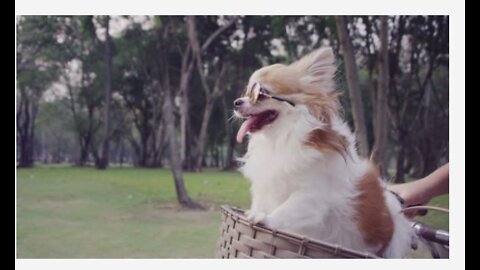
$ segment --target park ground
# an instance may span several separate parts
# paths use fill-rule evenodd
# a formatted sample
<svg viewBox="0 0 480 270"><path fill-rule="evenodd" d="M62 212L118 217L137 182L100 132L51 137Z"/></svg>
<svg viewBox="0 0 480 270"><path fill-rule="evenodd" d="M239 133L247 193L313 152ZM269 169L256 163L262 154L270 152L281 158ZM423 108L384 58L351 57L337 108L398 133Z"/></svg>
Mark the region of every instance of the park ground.
<svg viewBox="0 0 480 270"><path fill-rule="evenodd" d="M143 169L114 167L104 171L99 171L92 168L75 168L67 166L41 166L31 169L17 169L17 237L17 258L211 258L215 256L220 220L219 205L226 204L248 209L250 199L248 182L237 172L226 172L214 170L207 170L202 173L184 173L186 186L190 196L195 200L205 206L206 211L193 211L180 208L176 203L174 185L169 169ZM432 226L448 229L448 217L441 214L431 213L420 219ZM448 196L442 196L433 200L430 204L439 206L448 207Z"/></svg>

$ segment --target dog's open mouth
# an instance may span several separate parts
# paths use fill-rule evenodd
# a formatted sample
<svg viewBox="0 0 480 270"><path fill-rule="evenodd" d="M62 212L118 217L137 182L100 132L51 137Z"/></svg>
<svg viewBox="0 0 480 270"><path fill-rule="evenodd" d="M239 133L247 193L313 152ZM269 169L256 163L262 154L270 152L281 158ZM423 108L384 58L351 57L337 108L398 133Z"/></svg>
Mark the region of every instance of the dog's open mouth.
<svg viewBox="0 0 480 270"><path fill-rule="evenodd" d="M269 124L273 122L278 116L278 112L273 110L268 110L258 114L252 115L249 116L243 123L238 131L236 139L238 143L242 143L244 138L248 132L255 132L261 130L264 126Z"/></svg>

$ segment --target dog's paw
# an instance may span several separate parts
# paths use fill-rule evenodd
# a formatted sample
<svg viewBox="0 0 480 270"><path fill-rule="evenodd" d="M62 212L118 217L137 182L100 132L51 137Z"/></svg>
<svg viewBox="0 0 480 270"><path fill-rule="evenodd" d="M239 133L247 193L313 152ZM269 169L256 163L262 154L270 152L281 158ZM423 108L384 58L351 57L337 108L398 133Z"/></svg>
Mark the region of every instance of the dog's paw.
<svg viewBox="0 0 480 270"><path fill-rule="evenodd" d="M246 219L253 223L253 224L264 223L264 220L265 222L267 216L265 213L261 212L256 212L249 210L247 211L246 212Z"/></svg>

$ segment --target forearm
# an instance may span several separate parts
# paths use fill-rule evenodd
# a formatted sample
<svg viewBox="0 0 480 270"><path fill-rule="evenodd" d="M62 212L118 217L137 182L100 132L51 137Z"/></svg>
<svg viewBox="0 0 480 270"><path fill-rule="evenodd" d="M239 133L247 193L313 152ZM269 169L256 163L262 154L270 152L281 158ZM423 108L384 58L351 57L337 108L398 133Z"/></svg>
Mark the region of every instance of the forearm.
<svg viewBox="0 0 480 270"><path fill-rule="evenodd" d="M403 184L394 185L389 187L392 190L396 192L405 200L406 206L420 204L425 204L429 201L434 197L448 193L449 189L449 164L444 165L429 175L424 178L414 181Z"/></svg>
<svg viewBox="0 0 480 270"><path fill-rule="evenodd" d="M441 167L426 177L418 181L422 185L421 190L424 190L424 195L429 200L434 197L445 194L449 192L449 164L446 164Z"/></svg>

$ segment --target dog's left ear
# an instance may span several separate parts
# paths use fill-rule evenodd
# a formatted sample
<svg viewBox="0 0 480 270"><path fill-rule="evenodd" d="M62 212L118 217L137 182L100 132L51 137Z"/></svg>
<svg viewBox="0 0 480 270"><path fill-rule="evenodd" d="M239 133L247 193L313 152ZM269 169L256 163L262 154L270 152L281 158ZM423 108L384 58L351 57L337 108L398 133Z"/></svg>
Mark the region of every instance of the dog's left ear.
<svg viewBox="0 0 480 270"><path fill-rule="evenodd" d="M305 56L296 62L292 64L292 67L296 69L300 72L301 76L300 81L324 92L329 93L334 91L335 87L334 78L336 70L335 58L333 51L331 47L324 48L318 49Z"/></svg>

